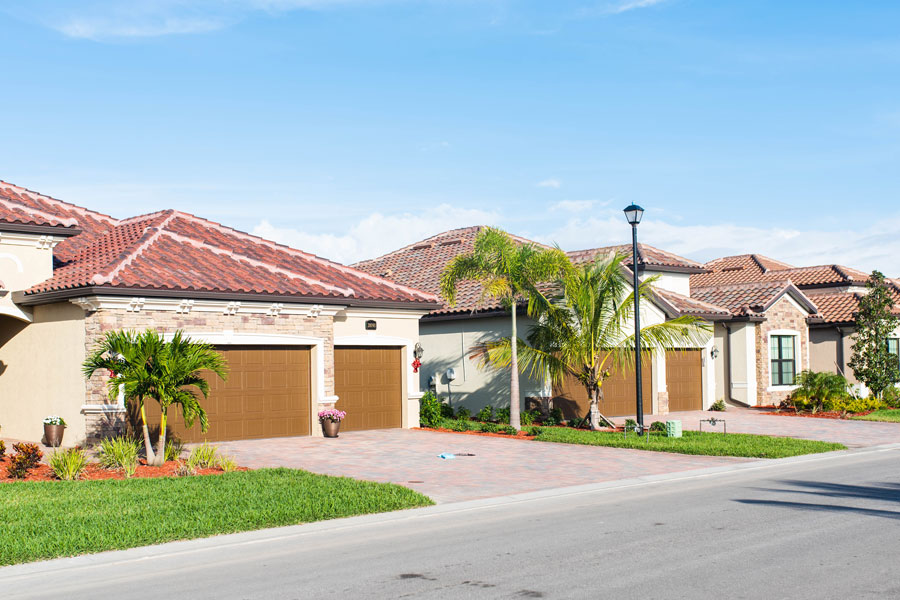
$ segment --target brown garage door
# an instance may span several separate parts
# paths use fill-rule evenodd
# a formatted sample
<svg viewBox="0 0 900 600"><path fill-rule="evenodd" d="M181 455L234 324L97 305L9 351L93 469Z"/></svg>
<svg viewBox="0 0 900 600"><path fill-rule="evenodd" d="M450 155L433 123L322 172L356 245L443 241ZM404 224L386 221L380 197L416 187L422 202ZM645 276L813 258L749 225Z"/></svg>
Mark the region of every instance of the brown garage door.
<svg viewBox="0 0 900 600"><path fill-rule="evenodd" d="M228 363L229 369L228 381L223 382L217 377L210 377L210 395L203 405L209 417L209 430L202 435L197 421L191 429L186 429L179 409L169 411L169 431L185 442L217 441L310 435L310 350L305 348L263 347L259 346L241 347L230 346L219 349ZM152 423L158 423L159 408L152 400L147 405Z"/></svg>
<svg viewBox="0 0 900 600"><path fill-rule="evenodd" d="M667 351L666 356L666 382L669 399L669 411L679 411L702 410L702 351L697 349Z"/></svg>
<svg viewBox="0 0 900 600"><path fill-rule="evenodd" d="M339 409L347 412L347 416L341 425L341 431L393 428L401 427L402 381L401 349L396 348L351 347L335 347L335 393L339 398L337 405Z"/></svg>
<svg viewBox="0 0 900 600"><path fill-rule="evenodd" d="M602 385L603 397L599 408L601 413L608 417L630 415L635 414L636 399L635 373L633 367L613 373ZM561 409L566 419L586 416L589 410L590 402L587 392L584 387L573 375L566 379L553 399L553 406ZM642 361L642 395L644 413L649 415L652 409L651 386L652 377L651 368L651 360L645 357Z"/></svg>

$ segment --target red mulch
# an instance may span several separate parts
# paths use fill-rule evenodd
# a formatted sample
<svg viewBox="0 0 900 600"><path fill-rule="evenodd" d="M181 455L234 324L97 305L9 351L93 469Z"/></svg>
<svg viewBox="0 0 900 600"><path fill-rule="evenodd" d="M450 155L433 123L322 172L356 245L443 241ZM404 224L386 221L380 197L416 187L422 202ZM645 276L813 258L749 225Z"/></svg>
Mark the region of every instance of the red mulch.
<svg viewBox="0 0 900 600"><path fill-rule="evenodd" d="M796 409L778 409L775 407L762 406L764 407L752 407L756 410L759 410L760 414L766 415L811 418L830 419L845 420L852 416L857 416L866 415L875 411L865 411L858 413L845 413L837 411L822 411L815 413L797 412Z"/></svg>
<svg viewBox="0 0 900 600"><path fill-rule="evenodd" d="M418 427L419 430L436 432L447 433L470 435L490 437L512 438L532 440L534 436L529 435L524 431L519 431L517 435L495 433L491 433L476 431L456 431L444 428L432 428Z"/></svg>
<svg viewBox="0 0 900 600"><path fill-rule="evenodd" d="M57 481L56 477L49 465L42 463L30 470L25 480L10 478L7 471L7 466L9 462L9 455L0 460L0 483L19 481ZM157 467L147 466L142 459L132 478L177 477L176 472L180 463L176 461L167 461L163 466ZM120 470L109 470L101 467L96 463L89 463L82 473L80 479L85 480L125 479L124 472ZM217 475L223 473L222 469L216 468L198 469L196 475ZM238 467L237 470L242 471L249 470L245 467Z"/></svg>

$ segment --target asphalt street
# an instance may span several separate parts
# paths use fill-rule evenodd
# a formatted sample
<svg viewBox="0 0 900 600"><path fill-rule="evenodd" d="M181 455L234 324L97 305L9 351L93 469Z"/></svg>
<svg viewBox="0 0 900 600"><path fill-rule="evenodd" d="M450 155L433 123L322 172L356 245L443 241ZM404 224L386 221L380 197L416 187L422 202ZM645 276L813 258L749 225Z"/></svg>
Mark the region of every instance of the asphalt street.
<svg viewBox="0 0 900 600"><path fill-rule="evenodd" d="M369 598L762 598L767 599L900 598L900 449L847 454L703 476L686 477L598 490L469 503L204 540L0 569L1 598L133 599L146 598L220 599Z"/></svg>

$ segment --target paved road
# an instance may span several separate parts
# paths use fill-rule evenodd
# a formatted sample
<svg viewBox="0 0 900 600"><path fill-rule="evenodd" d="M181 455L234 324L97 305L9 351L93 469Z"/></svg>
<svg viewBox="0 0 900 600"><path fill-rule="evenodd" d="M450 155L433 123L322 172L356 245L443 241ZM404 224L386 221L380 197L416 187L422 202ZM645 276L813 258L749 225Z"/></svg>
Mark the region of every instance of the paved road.
<svg viewBox="0 0 900 600"><path fill-rule="evenodd" d="M767 467L744 465L736 472L637 484L618 488L504 501L496 499L242 535L190 542L0 570L0 589L4 598L184 598L188 599L289 598L762 598L767 599L900 598L900 449L825 457Z"/></svg>

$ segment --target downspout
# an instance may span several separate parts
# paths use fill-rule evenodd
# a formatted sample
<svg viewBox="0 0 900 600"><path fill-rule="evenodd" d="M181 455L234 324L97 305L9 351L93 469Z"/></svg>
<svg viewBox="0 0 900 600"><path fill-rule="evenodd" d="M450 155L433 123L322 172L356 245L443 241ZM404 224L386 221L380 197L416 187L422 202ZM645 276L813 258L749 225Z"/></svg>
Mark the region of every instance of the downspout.
<svg viewBox="0 0 900 600"><path fill-rule="evenodd" d="M844 336L845 338L844 330L840 327L836 327L839 337L837 351L837 361L838 373L846 377L844 367L845 363L844 358Z"/></svg>

